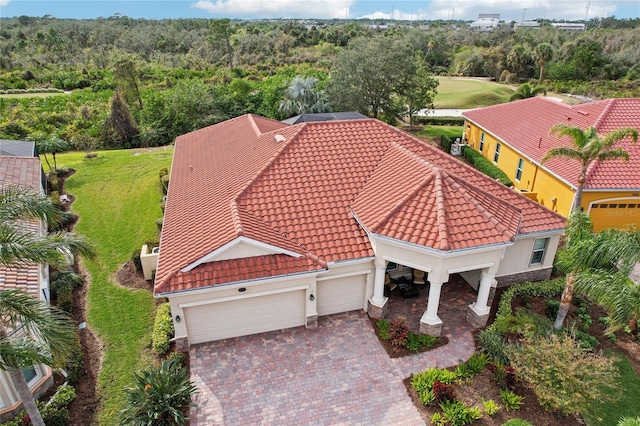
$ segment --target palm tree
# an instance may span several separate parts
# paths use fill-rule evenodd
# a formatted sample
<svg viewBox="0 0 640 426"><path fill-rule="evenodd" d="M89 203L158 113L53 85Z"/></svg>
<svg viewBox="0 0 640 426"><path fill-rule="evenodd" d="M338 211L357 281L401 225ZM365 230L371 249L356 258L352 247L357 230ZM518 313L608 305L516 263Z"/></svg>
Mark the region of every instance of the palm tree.
<svg viewBox="0 0 640 426"><path fill-rule="evenodd" d="M324 90L316 91L318 80L313 77L301 77L297 76L291 82L285 91L284 98L281 102L278 111L289 117L298 114L332 112L332 107L328 101Z"/></svg>
<svg viewBox="0 0 640 426"><path fill-rule="evenodd" d="M578 161L581 165L581 169L577 184L576 191L571 211L580 210L581 206L583 188L587 177L587 172L591 163L595 161L605 161L615 159L620 159L629 160L629 153L624 149L615 147L615 144L626 137L630 137L633 142L637 142L638 136L638 130L631 128L624 128L615 130L609 133L603 138L599 138L595 127L590 127L585 130L579 127L575 127L562 124L557 124L551 128L551 134L556 134L560 137L565 136L570 136L573 146L567 147L562 146L550 149L543 158L541 162L543 163L553 158L562 157Z"/></svg>
<svg viewBox="0 0 640 426"><path fill-rule="evenodd" d="M45 364L50 366L59 365L61 361L71 354L75 337L75 328L65 313L35 298L31 295L18 290L5 290L0 292L0 368L5 369L8 373L20 397L33 425L45 425L41 416L22 369L31 367L36 364Z"/></svg>
<svg viewBox="0 0 640 426"><path fill-rule="evenodd" d="M587 263L598 265L598 268L591 268L579 274L575 283L576 290L608 309L610 321L607 333L611 333L628 325L637 327L640 316L640 283L631 279L630 275L636 265L640 260L640 230L636 229L628 230L609 229L601 232L579 248Z"/></svg>
<svg viewBox="0 0 640 426"><path fill-rule="evenodd" d="M27 294L14 290L0 291L0 367L7 370L34 425L45 425L24 377L22 367L29 367L37 363L43 363L51 366L56 364L69 354L74 340L74 328L64 314ZM34 263L41 264L62 265L66 263L70 256L79 254L92 259L95 254L93 248L85 239L66 232L60 232L44 236L38 235L20 226L25 220L38 220L49 223L59 221L59 212L47 197L41 195L32 188L20 186L0 187L0 266L13 266Z"/></svg>
<svg viewBox="0 0 640 426"><path fill-rule="evenodd" d="M52 136L41 132L36 132L27 137L27 140L35 142L38 154L42 154L50 170L57 170L56 154L63 152L68 148L68 143L56 136ZM52 169L47 157L47 154L52 154L54 163L54 167Z"/></svg>
<svg viewBox="0 0 640 426"><path fill-rule="evenodd" d="M546 66L546 65L553 57L554 52L552 46L548 43L540 43L535 47L534 52L534 57L540 69L540 73L538 83L539 85L542 82Z"/></svg>
<svg viewBox="0 0 640 426"><path fill-rule="evenodd" d="M577 275L580 271L592 266L585 257L583 252L578 249L583 241L587 241L591 239L593 227L590 217L586 214L578 210L571 213L568 219L565 232L567 237L566 245L564 251L558 253L558 266L566 273L565 284L561 298L560 306L554 324L554 329L561 329L572 302Z"/></svg>
<svg viewBox="0 0 640 426"><path fill-rule="evenodd" d="M523 83L517 90L509 99L511 101L530 98L536 96L542 92L545 96L547 92L545 87L539 86L533 86L528 83Z"/></svg>

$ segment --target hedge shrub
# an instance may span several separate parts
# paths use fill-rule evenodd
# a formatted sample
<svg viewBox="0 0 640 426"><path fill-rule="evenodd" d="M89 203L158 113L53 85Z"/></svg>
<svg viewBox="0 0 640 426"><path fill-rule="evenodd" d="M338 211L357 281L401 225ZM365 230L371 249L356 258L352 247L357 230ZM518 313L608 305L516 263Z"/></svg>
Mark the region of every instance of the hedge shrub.
<svg viewBox="0 0 640 426"><path fill-rule="evenodd" d="M463 156L479 171L492 178L497 180L508 187L513 186L512 182L504 172L472 148L468 146L462 146L462 152Z"/></svg>
<svg viewBox="0 0 640 426"><path fill-rule="evenodd" d="M159 355L163 355L167 353L169 349L169 340L174 332L173 324L171 316L171 309L169 303L163 303L157 308L152 338L152 344L153 348Z"/></svg>

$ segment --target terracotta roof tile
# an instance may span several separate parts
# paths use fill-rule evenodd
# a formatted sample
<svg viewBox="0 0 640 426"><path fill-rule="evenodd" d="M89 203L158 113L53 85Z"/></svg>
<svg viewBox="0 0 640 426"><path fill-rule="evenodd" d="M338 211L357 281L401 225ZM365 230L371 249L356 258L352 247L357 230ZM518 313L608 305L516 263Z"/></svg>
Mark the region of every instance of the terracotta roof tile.
<svg viewBox="0 0 640 426"><path fill-rule="evenodd" d="M565 222L560 216L521 196L428 144L374 119L303 123L261 134L255 133L255 116L245 116L177 138L156 278L156 292L180 291L203 284L203 280L189 281L195 273L178 271L241 235L288 250L303 253L309 259L317 259L317 264L369 257L374 254L366 233L354 217L354 212L365 225L384 235L442 250L451 250L512 241L516 234L562 229ZM218 262L198 266L195 270L211 270L218 274L207 281L217 284L243 277L262 276L254 270L246 271L242 259L224 265L238 269L222 275ZM274 271L283 275L294 258L275 254L270 260L282 262Z"/></svg>
<svg viewBox="0 0 640 426"><path fill-rule="evenodd" d="M465 112L464 116L504 141L538 164L549 149L558 146L571 146L570 138L558 139L556 135L551 135L550 130L554 124L563 124L580 127L585 129L592 126L596 128L600 136L604 136L611 131L625 127L640 128L640 98L613 99L570 106L542 97L536 97L523 100ZM618 145L630 152L630 161L617 160L594 163L587 177L585 189L640 189L640 144L633 144L627 139ZM576 186L580 168L577 162L559 158L546 162L544 166L571 184Z"/></svg>
<svg viewBox="0 0 640 426"><path fill-rule="evenodd" d="M38 191L42 191L41 184L41 165L38 157L28 157L0 156L0 187L4 187L12 185L19 185L30 186ZM0 290L19 289L38 297L40 290L40 266L31 262L12 266L0 266ZM28 230L37 235L41 232L39 221L33 220L22 220L17 224L21 229Z"/></svg>

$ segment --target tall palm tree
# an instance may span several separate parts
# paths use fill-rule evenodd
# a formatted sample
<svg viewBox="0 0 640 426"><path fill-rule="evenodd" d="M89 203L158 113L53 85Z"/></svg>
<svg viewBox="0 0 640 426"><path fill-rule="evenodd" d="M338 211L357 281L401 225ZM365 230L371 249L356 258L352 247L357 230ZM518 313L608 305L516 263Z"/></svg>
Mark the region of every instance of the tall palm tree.
<svg viewBox="0 0 640 426"><path fill-rule="evenodd" d="M28 136L27 140L35 142L38 154L42 154L49 169L57 170L56 154L66 151L68 148L68 143L56 136L52 136L42 132L35 132ZM47 154L52 154L54 163L53 169L52 169L48 159Z"/></svg>
<svg viewBox="0 0 640 426"><path fill-rule="evenodd" d="M547 63L553 58L554 51L552 45L548 43L540 43L535 47L534 52L534 58L540 69L538 84L542 82Z"/></svg>
<svg viewBox="0 0 640 426"><path fill-rule="evenodd" d="M511 101L530 98L536 96L541 93L545 94L545 96L547 92L545 87L539 86L533 86L528 83L523 83L517 90L509 99Z"/></svg>
<svg viewBox="0 0 640 426"><path fill-rule="evenodd" d="M628 160L629 156L628 152L622 148L614 147L616 143L629 136L633 142L637 142L639 132L633 128L624 128L615 130L600 138L595 127L590 127L586 130L579 127L557 124L551 128L551 134L556 134L560 137L569 136L572 142L572 147L561 146L550 149L542 159L543 163L553 158L562 157L578 161L581 167L571 211L580 210L581 206L583 188L587 177L587 172L590 164L597 160L604 161L615 159L621 159Z"/></svg>
<svg viewBox="0 0 640 426"><path fill-rule="evenodd" d="M73 326L67 318L59 311L23 292L12 290L0 291L0 367L7 370L34 425L45 425L24 377L22 367L29 367L37 363L43 363L51 366L56 364L69 354L74 340ZM57 266L65 264L72 255L82 255L88 258L93 258L95 254L93 248L84 238L65 232L59 232L43 236L36 234L20 225L26 220L38 220L49 223L59 221L59 212L47 197L42 196L32 188L20 186L0 187L0 266L10 266L32 264L49 264Z"/></svg>
<svg viewBox="0 0 640 426"><path fill-rule="evenodd" d="M285 91L284 98L281 102L278 111L288 117L299 114L331 112L332 108L327 99L325 92L321 90L316 90L318 80L313 77L302 77L296 76L291 82Z"/></svg>
<svg viewBox="0 0 640 426"><path fill-rule="evenodd" d="M636 265L640 260L640 230L636 229L627 230L609 229L601 232L586 243L581 244L580 253L587 263L600 266L586 270L578 275L575 285L576 291L586 295L596 302L607 308L609 314L610 322L607 332L613 332L627 325L637 327L640 316L640 282L631 279L630 275Z"/></svg>
<svg viewBox="0 0 640 426"><path fill-rule="evenodd" d="M571 213L568 219L565 231L567 238L565 250L558 253L558 266L566 273L565 284L561 298L560 306L554 324L554 329L561 329L573 299L574 289L578 273L583 270L593 266L580 250L582 242L591 240L593 227L590 217L586 214L579 210Z"/></svg>

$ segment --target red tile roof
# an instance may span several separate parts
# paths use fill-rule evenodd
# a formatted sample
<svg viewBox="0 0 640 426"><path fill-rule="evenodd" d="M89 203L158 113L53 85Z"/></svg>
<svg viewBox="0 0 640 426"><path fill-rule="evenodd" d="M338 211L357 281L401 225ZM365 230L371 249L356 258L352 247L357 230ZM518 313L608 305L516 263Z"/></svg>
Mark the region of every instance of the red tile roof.
<svg viewBox="0 0 640 426"><path fill-rule="evenodd" d="M572 141L567 137L560 138L549 133L554 124L563 124L580 127L584 129L594 126L602 138L612 130L628 127L640 129L640 98L629 98L613 99L570 106L542 97L536 97L523 100L465 112L464 116L538 164L544 156L551 148L559 146L570 146ZM604 162L595 162L589 171L584 189L640 189L640 143L632 144L628 138L616 145L627 150L630 154L630 161L612 160ZM575 187L580 170L579 164L575 161L559 158L546 162L543 166L562 178Z"/></svg>
<svg viewBox="0 0 640 426"><path fill-rule="evenodd" d="M510 242L516 235L562 229L565 225L562 217L521 196L423 141L374 119L304 123L289 126L247 115L177 138L162 234L155 292L164 293L240 280L266 277L264 271L276 275L318 270L330 262L370 257L374 255L369 239L354 215L372 232L434 249L447 251ZM179 271L242 235L307 257L296 258L282 254L260 257L260 262L278 261L269 267L248 266L240 272L221 273L222 263L236 267L250 260L240 260L204 263L187 272ZM261 123L264 134L254 125L257 121Z"/></svg>
<svg viewBox="0 0 640 426"><path fill-rule="evenodd" d="M41 192L41 165L38 157L28 157L0 156L0 187L19 185L29 186ZM39 297L40 285L40 269L39 265L28 263L12 266L0 266L0 290L18 289ZM27 229L36 234L40 234L40 225L38 221L31 220L29 221L20 221L19 226L23 229Z"/></svg>

